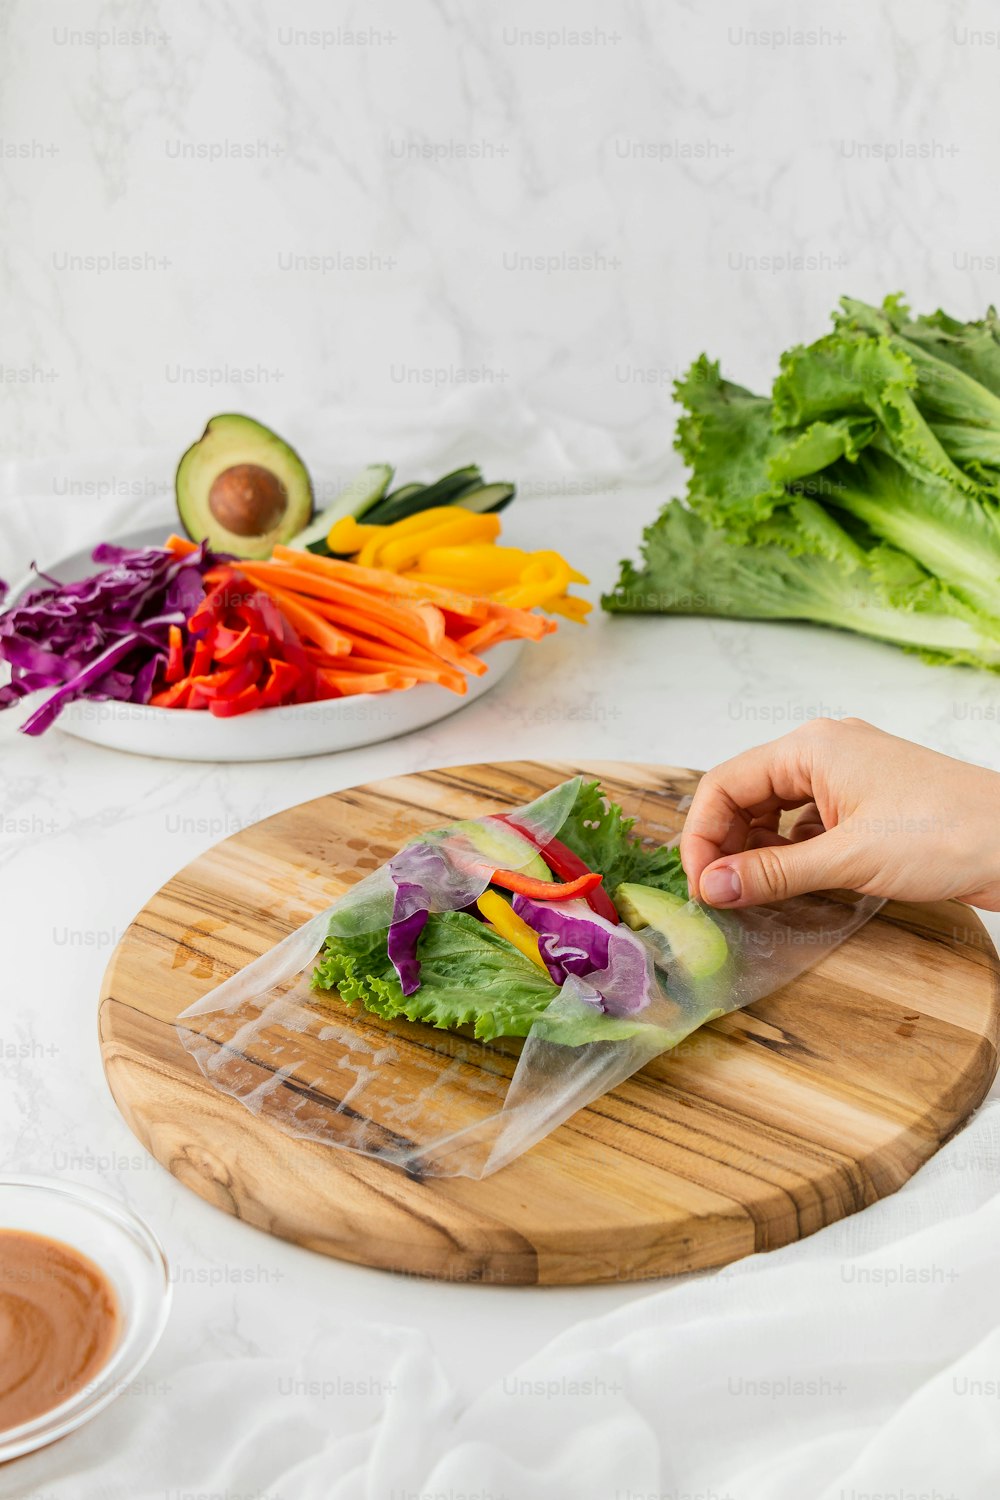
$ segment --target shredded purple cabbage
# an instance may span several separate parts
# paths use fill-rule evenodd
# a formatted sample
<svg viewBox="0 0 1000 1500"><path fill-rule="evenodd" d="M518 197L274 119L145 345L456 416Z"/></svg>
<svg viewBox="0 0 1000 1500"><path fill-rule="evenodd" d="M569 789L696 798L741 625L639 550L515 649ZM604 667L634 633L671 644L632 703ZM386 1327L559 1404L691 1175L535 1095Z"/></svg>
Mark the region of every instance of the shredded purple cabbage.
<svg viewBox="0 0 1000 1500"><path fill-rule="evenodd" d="M157 548L131 549L104 542L93 550L92 559L102 570L74 583L59 583L34 568L40 582L0 616L0 659L10 664L11 681L0 690L0 709L9 707L29 694L48 688L55 690L21 726L22 732L34 736L46 730L69 702L80 698L148 703L159 667L167 652L170 624L182 625L204 597L203 573L222 559L204 545L183 558Z"/></svg>
<svg viewBox="0 0 1000 1500"><path fill-rule="evenodd" d="M405 846L388 864L395 887L393 910L388 936L388 954L399 978L404 996L415 993L420 985L420 963L416 956L417 945L431 908L449 909L467 902L467 878L457 871L441 848L425 843L416 842Z"/></svg>
<svg viewBox="0 0 1000 1500"><path fill-rule="evenodd" d="M512 908L539 936L539 952L554 983L562 985L570 975L580 977L596 992L595 1000L606 1013L618 1016L633 1014L645 1008L652 998L649 956L643 944L627 926L612 924L592 911L583 900L558 903L536 901L515 893Z"/></svg>
<svg viewBox="0 0 1000 1500"><path fill-rule="evenodd" d="M388 934L388 955L396 971L404 995L414 994L420 986L420 964L416 954L418 941L430 915L426 907L412 907L412 903L423 896L421 887L405 882L397 882L392 919Z"/></svg>

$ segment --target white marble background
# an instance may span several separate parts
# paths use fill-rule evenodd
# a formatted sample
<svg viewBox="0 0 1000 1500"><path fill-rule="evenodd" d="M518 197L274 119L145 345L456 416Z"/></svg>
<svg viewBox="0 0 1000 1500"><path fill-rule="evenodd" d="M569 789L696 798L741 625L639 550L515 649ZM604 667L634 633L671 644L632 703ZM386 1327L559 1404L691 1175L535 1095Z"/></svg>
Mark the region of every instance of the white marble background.
<svg viewBox="0 0 1000 1500"><path fill-rule="evenodd" d="M782 347L820 332L838 295L907 290L915 305L977 316L996 294L1000 17L985 5L907 0L840 4L477 4L163 3L13 0L0 10L0 444L0 575L169 512L173 460L215 410L247 408L300 444L324 491L355 464L387 456L421 474L476 457L536 502L510 512L511 539L529 546L572 535L574 557L605 587L679 470L671 450L670 380L704 347L749 385L767 381ZM998 681L821 629L711 621L600 618L583 635L564 630L479 704L422 734L342 756L274 766L201 766L117 756L54 733L33 743L0 722L0 1168L65 1176L120 1194L155 1225L172 1260L175 1300L168 1332L140 1382L80 1434L0 1471L4 1500L617 1500L993 1499L998 1489L1000 1097L894 1198L804 1243L715 1275L646 1287L537 1290L421 1284L322 1259L262 1235L200 1203L141 1151L108 1096L95 1041L95 999L110 948L150 892L223 833L324 791L420 767L504 756L617 757L706 765L817 713L850 714L1000 770ZM556 269L507 269L516 257L556 257ZM566 1395L574 1377L597 1382L592 1398ZM137 257L138 269L104 269L106 256ZM289 257L315 257L316 269L282 269Z"/></svg>
<svg viewBox="0 0 1000 1500"><path fill-rule="evenodd" d="M669 383L705 347L747 384L769 379L781 348L822 331L835 298L905 288L917 305L977 315L994 295L1000 254L993 187L1000 94L998 15L984 0L851 0L840 4L559 0L418 0L336 5L317 0L216 0L170 5L163 0L7 0L0 91L3 328L2 439L7 457L98 452L114 444L184 447L212 411L244 407L317 452L359 408L379 416L389 445L394 423L436 411L474 381L554 428L579 464L599 468L609 457L594 431L610 434L620 470L658 474L669 442ZM353 463L349 432L323 458Z"/></svg>

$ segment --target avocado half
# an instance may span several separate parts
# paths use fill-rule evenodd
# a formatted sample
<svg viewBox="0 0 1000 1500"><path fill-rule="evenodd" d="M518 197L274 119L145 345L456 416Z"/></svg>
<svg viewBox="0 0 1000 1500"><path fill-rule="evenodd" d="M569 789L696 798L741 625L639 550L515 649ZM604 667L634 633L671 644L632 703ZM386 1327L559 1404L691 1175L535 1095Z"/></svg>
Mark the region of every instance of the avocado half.
<svg viewBox="0 0 1000 1500"><path fill-rule="evenodd" d="M269 428L244 414L222 414L211 417L201 438L183 454L176 473L176 496L179 519L192 541L206 540L212 549L249 559L268 558L276 544L288 542L310 522L313 512L313 492L308 472L298 454Z"/></svg>

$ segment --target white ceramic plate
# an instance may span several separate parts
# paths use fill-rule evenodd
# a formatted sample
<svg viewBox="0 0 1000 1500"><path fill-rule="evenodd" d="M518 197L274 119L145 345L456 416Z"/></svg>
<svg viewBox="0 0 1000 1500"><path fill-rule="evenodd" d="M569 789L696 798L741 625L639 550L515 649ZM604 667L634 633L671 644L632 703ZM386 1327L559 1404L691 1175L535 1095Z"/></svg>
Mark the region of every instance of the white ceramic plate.
<svg viewBox="0 0 1000 1500"><path fill-rule="evenodd" d="M346 699L262 710L231 718L218 718L205 711L163 709L125 703L80 701L69 705L57 718L55 726L77 737L105 747L143 755L193 761L249 761L304 757L344 750L404 735L447 717L488 692L510 670L522 650L523 642L503 642L482 653L490 668L482 677L468 679L468 692L461 697L435 684L422 683L404 692L356 695ZM89 548L71 554L44 570L65 583L85 577L95 570ZM170 529L168 523L123 534L113 540L128 547L161 546ZM12 594L12 601L30 581L25 579Z"/></svg>
<svg viewBox="0 0 1000 1500"><path fill-rule="evenodd" d="M0 1177L0 1228L23 1230L63 1242L85 1254L105 1273L117 1293L122 1323L119 1340L108 1361L89 1382L60 1405L23 1424L0 1433L0 1463L38 1449L79 1427L129 1388L157 1344L167 1320L171 1298L171 1282L163 1251L149 1228L122 1203L104 1193L58 1180L23 1176Z"/></svg>

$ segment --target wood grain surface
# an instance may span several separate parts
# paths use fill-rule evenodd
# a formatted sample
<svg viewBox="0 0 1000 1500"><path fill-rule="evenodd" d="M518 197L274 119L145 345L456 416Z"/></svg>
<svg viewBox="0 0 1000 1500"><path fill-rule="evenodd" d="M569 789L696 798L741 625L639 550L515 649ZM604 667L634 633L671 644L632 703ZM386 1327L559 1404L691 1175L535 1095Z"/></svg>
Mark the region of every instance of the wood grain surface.
<svg viewBox="0 0 1000 1500"><path fill-rule="evenodd" d="M182 1010L335 898L420 830L525 802L579 770L597 777L645 828L676 830L699 775L682 769L625 764L512 762L423 772L357 787L302 804L235 834L190 863L153 896L129 927L107 967L100 1004L100 1042L109 1086L132 1131L166 1168L201 1197L255 1226L326 1254L398 1272L469 1281L553 1284L630 1280L715 1266L801 1238L893 1192L959 1127L984 1096L996 1072L999 1025L997 955L978 917L959 904L892 905L809 973L747 1009L714 1021L568 1122L511 1165L485 1180L410 1177L397 1168L317 1142L291 1138L210 1085L180 1042L174 1021ZM317 1078L333 1078L345 1036L366 1047L388 1031L400 1088L435 1064L425 1027L380 1021L335 1001L341 1012L329 1055L312 1059ZM502 1090L514 1064L511 1047L476 1047L460 1063L479 1072L484 1089Z"/></svg>

